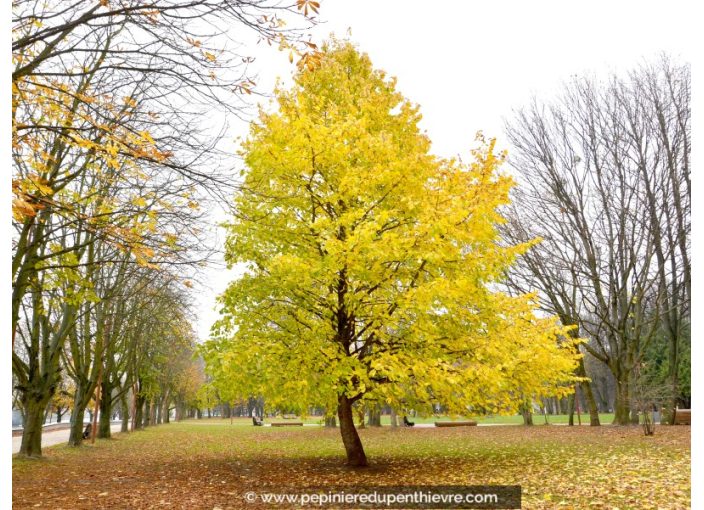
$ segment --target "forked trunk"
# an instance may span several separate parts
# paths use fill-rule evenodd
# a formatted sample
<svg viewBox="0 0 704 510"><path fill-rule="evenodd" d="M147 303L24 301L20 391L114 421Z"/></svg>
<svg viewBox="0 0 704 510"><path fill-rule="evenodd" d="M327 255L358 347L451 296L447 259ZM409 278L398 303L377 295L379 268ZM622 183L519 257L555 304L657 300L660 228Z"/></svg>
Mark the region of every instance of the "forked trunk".
<svg viewBox="0 0 704 510"><path fill-rule="evenodd" d="M338 414L342 439L346 450L347 458L347 465L355 467L365 467L368 465L361 441L354 424L354 417L352 407L352 402L344 395L339 398Z"/></svg>

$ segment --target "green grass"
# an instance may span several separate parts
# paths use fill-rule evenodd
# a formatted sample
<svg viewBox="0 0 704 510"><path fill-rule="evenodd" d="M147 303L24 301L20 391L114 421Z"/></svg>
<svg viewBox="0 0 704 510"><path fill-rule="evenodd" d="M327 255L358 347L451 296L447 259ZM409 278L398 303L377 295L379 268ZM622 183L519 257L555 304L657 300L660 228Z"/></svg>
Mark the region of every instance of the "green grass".
<svg viewBox="0 0 704 510"><path fill-rule="evenodd" d="M472 420L476 421L480 424L522 424L524 419L519 415L513 416L497 416L456 418L463 420ZM280 417L265 418L264 422L268 424L274 422L301 422L309 424L323 424L323 418L314 416L309 416L304 419L300 418L294 419L284 419ZM409 420L417 423L432 424L438 421L449 421L453 418L443 415L423 417L409 417ZM569 419L569 415L547 415L547 422L550 424L567 424ZM614 413L603 413L599 415L601 424L605 425L611 424L614 418ZM543 425L546 421L543 415L533 414L533 421L535 425ZM244 425L252 425L251 418L235 418L234 420L237 424ZM229 419L224 420L218 417L216 418L205 419L205 421L229 423ZM381 421L383 425L390 425L390 415L383 415ZM589 414L581 414L582 424L589 425ZM578 424L578 418L575 413L574 419L574 423ZM399 424L401 424L402 417L399 415Z"/></svg>

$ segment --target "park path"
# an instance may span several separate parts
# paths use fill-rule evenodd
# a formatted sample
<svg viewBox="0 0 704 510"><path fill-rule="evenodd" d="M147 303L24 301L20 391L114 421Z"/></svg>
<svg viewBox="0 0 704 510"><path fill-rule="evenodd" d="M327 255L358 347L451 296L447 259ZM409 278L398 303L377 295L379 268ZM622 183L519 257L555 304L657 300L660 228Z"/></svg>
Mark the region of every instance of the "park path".
<svg viewBox="0 0 704 510"><path fill-rule="evenodd" d="M70 435L70 429L61 429L53 431L45 431L42 435L42 447L45 447L67 443ZM17 436L12 438L12 453L18 453L21 445L22 436ZM111 424L111 433L119 432L121 428L121 423Z"/></svg>

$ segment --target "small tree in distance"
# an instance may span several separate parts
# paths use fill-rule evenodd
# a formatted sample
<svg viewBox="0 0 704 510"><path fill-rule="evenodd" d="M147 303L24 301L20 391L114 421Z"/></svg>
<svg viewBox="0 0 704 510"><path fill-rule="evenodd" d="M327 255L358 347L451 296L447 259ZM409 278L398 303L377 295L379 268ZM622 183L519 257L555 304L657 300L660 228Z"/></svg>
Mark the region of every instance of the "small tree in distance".
<svg viewBox="0 0 704 510"><path fill-rule="evenodd" d="M418 130L419 110L395 90L395 79L389 79L350 43L332 40L325 45L320 67L299 71L292 91L277 90L278 112L262 113L242 148L247 167L244 184L234 200L235 219L227 225L227 262L248 264L247 274L231 284L220 300L223 316L202 352L214 378L227 378L239 394L265 395L269 405L294 402L304 410L313 402L337 411L349 466L368 465L354 421L352 404L360 400L407 409L425 409L430 403L442 403L452 415L515 412L524 401L520 394L541 395L569 392L575 360L574 341L554 318L536 318L534 295L511 296L490 290L513 259L529 246L499 247L495 224L503 221L496 208L507 203L512 180L497 170L503 158L493 154L494 142L482 139L469 166L430 156L430 140Z"/></svg>

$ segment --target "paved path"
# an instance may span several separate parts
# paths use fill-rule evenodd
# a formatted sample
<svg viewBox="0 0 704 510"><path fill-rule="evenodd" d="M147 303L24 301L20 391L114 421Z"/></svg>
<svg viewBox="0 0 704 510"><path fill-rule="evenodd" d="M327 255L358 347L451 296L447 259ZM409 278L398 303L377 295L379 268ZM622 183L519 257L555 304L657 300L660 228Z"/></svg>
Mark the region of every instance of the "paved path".
<svg viewBox="0 0 704 510"><path fill-rule="evenodd" d="M67 443L70 435L70 429L60 429L62 430L46 431L42 434L42 447L44 447ZM19 452L21 444L22 436L17 436L12 438L12 454ZM111 424L111 433L119 432L121 428L121 424Z"/></svg>

